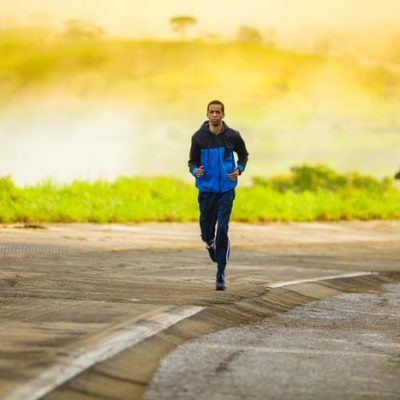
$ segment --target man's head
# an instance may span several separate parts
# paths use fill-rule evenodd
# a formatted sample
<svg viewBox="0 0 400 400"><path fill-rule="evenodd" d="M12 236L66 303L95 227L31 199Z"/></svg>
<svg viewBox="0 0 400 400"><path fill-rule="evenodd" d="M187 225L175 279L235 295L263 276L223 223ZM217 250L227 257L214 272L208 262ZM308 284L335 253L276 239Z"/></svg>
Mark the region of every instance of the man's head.
<svg viewBox="0 0 400 400"><path fill-rule="evenodd" d="M209 111L211 105L219 105L221 108L222 113L224 114L225 109L224 105L221 101L217 100L212 100L207 106L207 115Z"/></svg>
<svg viewBox="0 0 400 400"><path fill-rule="evenodd" d="M213 100L208 104L207 109L207 116L212 126L217 126L221 125L223 117L224 117L224 105L221 101L217 100Z"/></svg>

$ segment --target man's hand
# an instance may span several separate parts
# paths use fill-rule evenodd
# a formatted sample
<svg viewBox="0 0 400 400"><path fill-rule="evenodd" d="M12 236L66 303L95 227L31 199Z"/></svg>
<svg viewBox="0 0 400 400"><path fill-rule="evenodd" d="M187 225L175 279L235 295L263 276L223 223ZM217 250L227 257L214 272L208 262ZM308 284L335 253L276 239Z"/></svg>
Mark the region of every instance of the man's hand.
<svg viewBox="0 0 400 400"><path fill-rule="evenodd" d="M195 175L197 178L201 178L204 174L204 168L205 167L201 166L197 168Z"/></svg>
<svg viewBox="0 0 400 400"><path fill-rule="evenodd" d="M228 174L228 178L232 181L238 180L237 179L239 175L239 171L240 172L238 168L234 168L236 169L232 172L234 173Z"/></svg>

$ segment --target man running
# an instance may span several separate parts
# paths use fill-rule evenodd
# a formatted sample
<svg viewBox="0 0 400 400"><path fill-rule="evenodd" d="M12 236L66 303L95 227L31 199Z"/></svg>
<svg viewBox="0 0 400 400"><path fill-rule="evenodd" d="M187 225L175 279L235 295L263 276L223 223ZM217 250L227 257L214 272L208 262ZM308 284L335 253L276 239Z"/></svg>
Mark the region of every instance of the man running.
<svg viewBox="0 0 400 400"><path fill-rule="evenodd" d="M216 283L215 290L225 290L225 270L230 251L230 245L228 235L229 223L238 177L245 169L248 158L248 153L244 142L239 132L227 126L223 119L225 115L224 104L218 100L212 100L207 107L207 113L208 121L204 122L198 131L193 134L190 149L189 170L196 179L196 186L199 191L198 199L200 215L199 222L200 222L201 238L206 244L211 260L217 264ZM233 152L237 152L238 160L236 163Z"/></svg>

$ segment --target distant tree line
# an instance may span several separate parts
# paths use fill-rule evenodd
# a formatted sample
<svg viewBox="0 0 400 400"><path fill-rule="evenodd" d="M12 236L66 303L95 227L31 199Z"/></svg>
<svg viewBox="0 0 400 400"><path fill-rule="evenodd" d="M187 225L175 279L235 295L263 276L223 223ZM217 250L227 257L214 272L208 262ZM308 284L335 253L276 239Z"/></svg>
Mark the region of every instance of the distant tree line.
<svg viewBox="0 0 400 400"><path fill-rule="evenodd" d="M381 63L397 67L400 63L400 30L398 26L388 24L384 26L371 26L368 32L368 40L366 40L366 29L349 28L338 30L322 30L307 39L303 38L292 42L292 48L315 53L325 56L347 56L359 59L363 61L369 61L377 65ZM272 48L277 46L277 32L272 26L262 29L249 25L242 25L235 32L232 39L239 43L245 43L257 44ZM85 40L102 39L105 35L105 30L95 23L81 19L70 19L64 22L64 29L62 35L67 38L80 41ZM0 10L0 31L24 29L39 29L49 27L51 23L51 15L44 13L37 13L29 14L26 24L22 24L14 15L5 13ZM178 15L170 18L169 22L173 32L180 41L188 41L190 32L198 22L195 17L188 15ZM207 33L193 39L215 42L224 40L218 33Z"/></svg>
<svg viewBox="0 0 400 400"><path fill-rule="evenodd" d="M262 32L258 29L248 25L243 25L236 31L235 40L242 43L264 44L270 47L274 47L276 43L276 32L274 28L269 28ZM197 19L192 16L184 15L171 17L169 21L173 32L177 35L179 39L183 41L187 39L188 30L197 23ZM218 35L208 35L209 38L217 39Z"/></svg>

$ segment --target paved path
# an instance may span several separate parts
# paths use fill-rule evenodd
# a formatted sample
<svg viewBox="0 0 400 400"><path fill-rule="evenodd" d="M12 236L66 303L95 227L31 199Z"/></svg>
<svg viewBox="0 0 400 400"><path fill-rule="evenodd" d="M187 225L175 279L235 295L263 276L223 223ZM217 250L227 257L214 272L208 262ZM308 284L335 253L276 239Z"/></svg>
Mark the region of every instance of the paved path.
<svg viewBox="0 0 400 400"><path fill-rule="evenodd" d="M262 225L232 224L231 237L233 250L228 272L228 290L220 293L213 290L215 267L209 260L199 240L197 224L148 224L129 226L105 225L53 225L31 228L20 226L0 228L0 399L11 399L108 399L133 399L142 397L160 362L168 353L187 341L240 324L256 323L314 300L350 291L379 290L380 283L395 280L400 268L400 222L353 222L336 224L284 224ZM326 278L354 273L380 273L344 279L332 279L327 283L298 283L290 287L282 287L282 282Z"/></svg>

